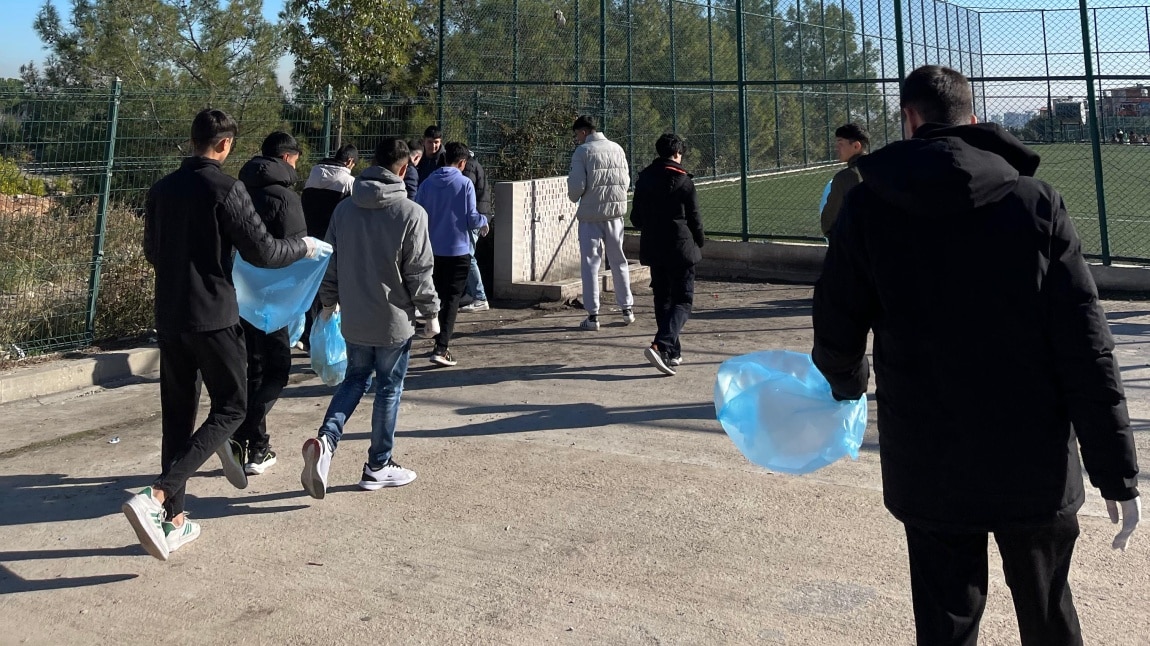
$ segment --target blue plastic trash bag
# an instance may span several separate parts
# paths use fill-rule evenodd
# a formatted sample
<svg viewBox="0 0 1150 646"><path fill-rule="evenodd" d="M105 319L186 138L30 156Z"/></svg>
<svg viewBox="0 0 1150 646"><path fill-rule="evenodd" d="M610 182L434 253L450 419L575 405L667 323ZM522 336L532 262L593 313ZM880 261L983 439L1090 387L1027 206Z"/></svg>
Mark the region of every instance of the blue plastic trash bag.
<svg viewBox="0 0 1150 646"><path fill-rule="evenodd" d="M341 314L337 311L329 317L318 316L313 323L310 335L310 351L311 367L327 386L336 386L344 380L347 367L347 347L341 331Z"/></svg>
<svg viewBox="0 0 1150 646"><path fill-rule="evenodd" d="M306 317L304 314L300 314L291 324L289 328L289 346L294 346L301 340L306 324Z"/></svg>
<svg viewBox="0 0 1150 646"><path fill-rule="evenodd" d="M330 259L330 252L316 259L303 258L286 267L278 269L258 268L245 261L237 254L234 262L232 275L238 300L240 316L256 328L269 333L288 327L297 317L309 309L314 300Z"/></svg>
<svg viewBox="0 0 1150 646"><path fill-rule="evenodd" d="M819 207L819 213L821 214L827 203L833 182L833 178L828 181L823 191Z"/></svg>
<svg viewBox="0 0 1150 646"><path fill-rule="evenodd" d="M865 397L857 401L838 402L833 398L830 385L814 365L809 355L786 351L765 351L739 356L726 361L719 367L714 396L718 420L737 447L752 462L773 471L795 474L807 474L847 456L857 459L867 423L867 402Z"/></svg>

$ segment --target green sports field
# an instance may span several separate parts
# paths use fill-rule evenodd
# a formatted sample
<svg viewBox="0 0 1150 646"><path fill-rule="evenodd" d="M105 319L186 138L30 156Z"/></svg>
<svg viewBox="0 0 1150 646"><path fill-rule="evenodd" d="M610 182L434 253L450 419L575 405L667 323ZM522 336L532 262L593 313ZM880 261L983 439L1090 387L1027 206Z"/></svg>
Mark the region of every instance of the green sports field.
<svg viewBox="0 0 1150 646"><path fill-rule="evenodd" d="M1102 150L1110 246L1112 256L1150 260L1150 146L1105 145ZM818 206L825 184L841 166L829 168L764 175L750 179L748 185L749 224L751 235L820 238ZM1048 144L1032 146L1042 157L1038 177L1050 183L1061 192L1083 240L1087 254L1098 254L1101 250L1095 180L1091 149L1088 144ZM741 235L741 188L738 182L699 182L699 195L706 229L716 235Z"/></svg>

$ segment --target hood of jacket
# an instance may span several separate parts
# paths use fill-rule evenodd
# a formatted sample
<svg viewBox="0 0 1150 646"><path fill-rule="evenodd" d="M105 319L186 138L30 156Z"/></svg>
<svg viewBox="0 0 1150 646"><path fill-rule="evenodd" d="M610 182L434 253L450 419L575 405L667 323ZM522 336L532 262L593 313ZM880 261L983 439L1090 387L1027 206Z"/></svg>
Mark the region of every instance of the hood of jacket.
<svg viewBox="0 0 1150 646"><path fill-rule="evenodd" d="M239 178L248 188L262 188L274 185L280 185L290 187L298 181L298 176L294 168L281 159L272 157L258 156L248 161L240 170Z"/></svg>
<svg viewBox="0 0 1150 646"><path fill-rule="evenodd" d="M367 209L378 209L400 200L407 200L407 193L403 178L399 177L389 170L379 166L372 166L361 173L353 185L351 200L356 206Z"/></svg>
<svg viewBox="0 0 1150 646"><path fill-rule="evenodd" d="M433 186L446 187L457 183L464 178L463 172L453 166L444 166L437 169L426 178L425 182L431 182Z"/></svg>
<svg viewBox="0 0 1150 646"><path fill-rule="evenodd" d="M312 188L329 190L342 191L351 178L351 170L337 161L325 159L312 167L304 189Z"/></svg>
<svg viewBox="0 0 1150 646"><path fill-rule="evenodd" d="M966 212L997 202L1014 190L1020 176L1033 176L1041 158L997 124L979 124L956 126L926 124L919 128L912 139L894 142L875 152L858 158L857 166L864 183L884 201L908 213L926 215L948 215Z"/></svg>

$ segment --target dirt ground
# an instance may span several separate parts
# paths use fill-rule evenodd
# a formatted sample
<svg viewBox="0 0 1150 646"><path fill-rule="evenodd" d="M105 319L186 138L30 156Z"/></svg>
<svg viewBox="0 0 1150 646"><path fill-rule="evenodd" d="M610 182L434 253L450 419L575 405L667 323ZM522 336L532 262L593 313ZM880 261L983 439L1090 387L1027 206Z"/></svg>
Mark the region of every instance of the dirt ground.
<svg viewBox="0 0 1150 646"><path fill-rule="evenodd" d="M759 284L699 283L696 310L684 337L685 364L675 378L660 377L642 358L654 328L648 290L638 289L637 324L625 328L611 312L599 333L578 332L581 311L498 310L463 317L455 369L431 369L422 344L413 359L401 410L396 459L420 474L411 486L366 494L355 487L368 443L370 399L360 406L334 459L330 493L324 501L310 500L299 486L300 444L314 434L332 393L298 363L293 382L269 419L279 463L240 492L228 486L214 457L189 484L188 509L203 528L203 536L162 563L145 555L118 509L129 492L150 482L158 467L160 446L158 385L153 381L0 406L0 644L90 644L725 644L898 645L914 643L905 549L900 526L883 508L873 423L858 462L841 462L805 478L771 474L743 460L715 420L712 400L715 371L725 358L760 349L810 350L810 288ZM1085 508L1071 580L1088 644L1150 645L1150 527L1143 526L1126 554L1111 551L1112 529L1094 492ZM1150 459L1150 303L1107 301L1143 461ZM1011 602L991 541L990 600L983 623L983 644L1018 644Z"/></svg>

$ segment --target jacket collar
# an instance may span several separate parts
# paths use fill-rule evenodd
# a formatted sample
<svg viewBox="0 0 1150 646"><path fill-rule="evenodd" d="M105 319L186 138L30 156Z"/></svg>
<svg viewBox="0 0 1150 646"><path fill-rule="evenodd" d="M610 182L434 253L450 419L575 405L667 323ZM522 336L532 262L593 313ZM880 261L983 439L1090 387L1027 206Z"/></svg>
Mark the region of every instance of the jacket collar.
<svg viewBox="0 0 1150 646"><path fill-rule="evenodd" d="M847 164L848 168L854 168L857 164L860 158L867 154L865 152L861 152L848 159Z"/></svg>
<svg viewBox="0 0 1150 646"><path fill-rule="evenodd" d="M598 141L607 139L603 133L597 131L589 134L586 136L584 143L587 143L593 141Z"/></svg>
<svg viewBox="0 0 1150 646"><path fill-rule="evenodd" d="M190 156L192 157L185 158L181 165L184 168L191 170L196 170L207 167L212 166L218 169L222 167L219 161L199 156Z"/></svg>

